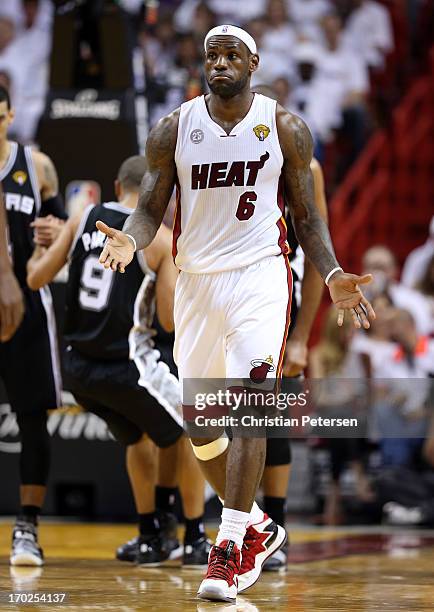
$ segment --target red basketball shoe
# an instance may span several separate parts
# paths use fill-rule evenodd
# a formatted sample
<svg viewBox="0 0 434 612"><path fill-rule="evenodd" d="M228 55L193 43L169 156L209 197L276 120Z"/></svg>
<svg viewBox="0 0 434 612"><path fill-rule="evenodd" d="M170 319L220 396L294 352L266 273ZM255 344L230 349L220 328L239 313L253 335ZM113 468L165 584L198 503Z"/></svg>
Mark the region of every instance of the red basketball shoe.
<svg viewBox="0 0 434 612"><path fill-rule="evenodd" d="M198 597L203 599L232 602L235 602L238 584L238 576L241 566L241 554L234 541L224 540L219 545L215 545L211 548L209 556L207 573L198 590Z"/></svg>
<svg viewBox="0 0 434 612"><path fill-rule="evenodd" d="M248 527L244 539L242 550L242 563L238 578L238 592L242 592L252 586L258 579L261 573L263 565L267 559L284 545L287 540L287 536L284 528L277 524L265 513L262 521Z"/></svg>

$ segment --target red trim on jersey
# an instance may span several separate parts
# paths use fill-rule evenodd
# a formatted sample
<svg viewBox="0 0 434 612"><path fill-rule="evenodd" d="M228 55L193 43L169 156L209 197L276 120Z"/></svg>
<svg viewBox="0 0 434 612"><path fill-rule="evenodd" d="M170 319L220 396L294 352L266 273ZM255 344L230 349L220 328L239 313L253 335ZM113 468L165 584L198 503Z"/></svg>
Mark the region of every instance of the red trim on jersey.
<svg viewBox="0 0 434 612"><path fill-rule="evenodd" d="M293 281L291 267L287 255L284 255L285 264L287 269L288 297L288 303L286 313L286 321L284 335L279 357L278 365L277 366L276 373L277 391L280 387L280 380L282 375L283 361L286 345L289 329L291 321L291 311L292 297Z"/></svg>
<svg viewBox="0 0 434 612"><path fill-rule="evenodd" d="M284 189L283 176L281 175L279 179L277 198L277 203L282 214L280 218L276 223L279 230L279 235L278 244L280 248L282 254L286 255L290 253L291 250L287 241L287 228L285 220L285 206Z"/></svg>
<svg viewBox="0 0 434 612"><path fill-rule="evenodd" d="M172 254L174 260L177 255L177 241L181 232L181 197L180 186L178 181L176 181L176 206L174 216L173 228L172 243Z"/></svg>

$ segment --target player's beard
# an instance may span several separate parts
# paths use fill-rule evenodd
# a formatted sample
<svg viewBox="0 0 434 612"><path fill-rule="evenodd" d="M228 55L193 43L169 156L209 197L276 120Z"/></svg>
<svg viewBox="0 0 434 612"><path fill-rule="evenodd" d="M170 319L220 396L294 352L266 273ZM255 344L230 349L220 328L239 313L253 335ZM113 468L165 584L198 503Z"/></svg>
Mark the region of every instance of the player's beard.
<svg viewBox="0 0 434 612"><path fill-rule="evenodd" d="M222 98L227 99L234 97L242 91L248 85L249 77L251 76L247 73L237 81L217 82L209 82L208 80L208 85L212 93Z"/></svg>

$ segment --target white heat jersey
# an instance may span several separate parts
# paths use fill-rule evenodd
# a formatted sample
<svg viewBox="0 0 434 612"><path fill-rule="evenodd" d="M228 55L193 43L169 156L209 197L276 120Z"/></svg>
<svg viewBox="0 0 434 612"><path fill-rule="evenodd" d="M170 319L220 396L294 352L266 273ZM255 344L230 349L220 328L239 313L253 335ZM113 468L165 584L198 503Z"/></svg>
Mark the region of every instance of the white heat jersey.
<svg viewBox="0 0 434 612"><path fill-rule="evenodd" d="M278 137L276 121L276 101L255 93L249 112L233 129L229 135L210 117L203 95L181 105L175 158L178 179L176 208L173 237L173 252L176 264L181 270L192 273L213 273L244 267L270 256L289 252L283 215L283 194L280 188L280 181L283 159Z"/></svg>

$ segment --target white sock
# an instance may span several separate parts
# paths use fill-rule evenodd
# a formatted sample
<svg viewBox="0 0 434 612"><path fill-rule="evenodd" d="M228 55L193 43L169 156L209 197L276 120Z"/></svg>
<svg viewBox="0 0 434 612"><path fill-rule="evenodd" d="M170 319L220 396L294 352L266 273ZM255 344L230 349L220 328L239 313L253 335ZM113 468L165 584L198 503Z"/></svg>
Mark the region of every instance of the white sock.
<svg viewBox="0 0 434 612"><path fill-rule="evenodd" d="M264 513L261 509L256 502L254 502L249 516L248 526L262 522L264 519Z"/></svg>
<svg viewBox="0 0 434 612"><path fill-rule="evenodd" d="M228 508L223 508L221 518L221 522L215 543L218 545L224 540L233 540L239 549L241 551L249 517L249 513L244 512Z"/></svg>
<svg viewBox="0 0 434 612"><path fill-rule="evenodd" d="M249 518L247 526L253 525L263 521L264 519L264 513L255 501L253 504L251 511L249 515ZM223 500L219 497L220 502L221 501L222 505L224 505L224 500Z"/></svg>

